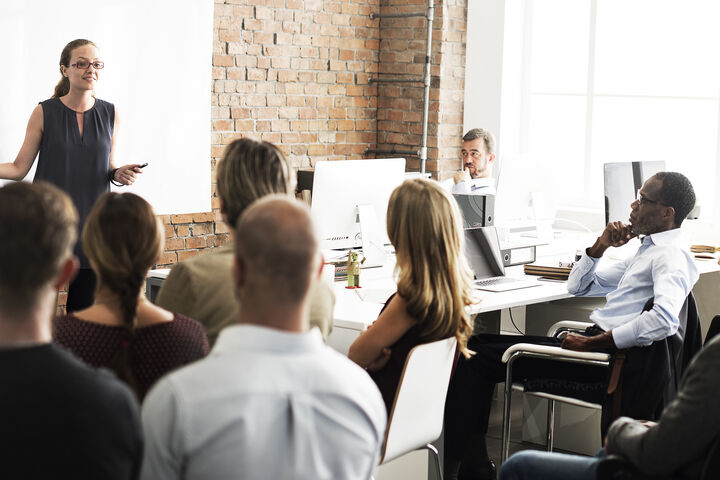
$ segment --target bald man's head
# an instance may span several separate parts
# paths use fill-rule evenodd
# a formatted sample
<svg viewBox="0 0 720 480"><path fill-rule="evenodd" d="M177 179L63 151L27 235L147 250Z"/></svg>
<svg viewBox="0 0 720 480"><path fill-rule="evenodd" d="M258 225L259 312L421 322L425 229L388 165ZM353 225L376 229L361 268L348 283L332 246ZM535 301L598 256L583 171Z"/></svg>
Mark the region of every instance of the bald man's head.
<svg viewBox="0 0 720 480"><path fill-rule="evenodd" d="M318 273L320 257L318 251L318 246L308 208L304 205L284 195L270 195L254 202L241 216L236 226L235 239L236 262L240 271L237 287L243 301L251 297L272 299L274 303L292 304L299 303L306 297L312 280Z"/></svg>

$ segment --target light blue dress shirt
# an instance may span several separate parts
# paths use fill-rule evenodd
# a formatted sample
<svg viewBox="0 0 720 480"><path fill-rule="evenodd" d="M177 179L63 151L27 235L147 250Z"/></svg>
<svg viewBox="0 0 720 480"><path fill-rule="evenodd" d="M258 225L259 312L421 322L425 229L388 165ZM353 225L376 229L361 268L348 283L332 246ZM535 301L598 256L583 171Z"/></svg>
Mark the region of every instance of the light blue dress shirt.
<svg viewBox="0 0 720 480"><path fill-rule="evenodd" d="M305 333L291 333L252 325L236 325L223 329L210 356L163 378L148 394L142 409L145 449L141 478L149 480L178 479L369 479L377 463L386 425L385 407L377 387L364 370L323 343L318 329Z"/></svg>
<svg viewBox="0 0 720 480"><path fill-rule="evenodd" d="M611 331L616 346L621 349L636 346L646 346L676 333L680 325L678 317L686 298L699 277L693 258L687 249L682 246L680 228L645 236L640 247L634 256L621 262L603 262L603 268L597 268L599 259L584 254L574 267L568 279L568 292L580 296L606 296L606 305L593 311L589 318L597 325L607 331ZM646 301L654 296L653 310L641 313Z"/></svg>
<svg viewBox="0 0 720 480"><path fill-rule="evenodd" d="M486 178L481 178L471 179L471 182L463 181L455 184L453 178L447 179L441 183L446 190L452 193L484 195L496 195L496 180L491 177Z"/></svg>

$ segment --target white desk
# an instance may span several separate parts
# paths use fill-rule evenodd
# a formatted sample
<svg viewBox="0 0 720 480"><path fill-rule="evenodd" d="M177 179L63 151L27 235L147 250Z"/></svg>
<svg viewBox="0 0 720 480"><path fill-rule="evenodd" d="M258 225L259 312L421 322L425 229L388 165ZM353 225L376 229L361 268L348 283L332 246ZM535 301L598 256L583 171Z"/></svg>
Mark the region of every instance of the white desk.
<svg viewBox="0 0 720 480"><path fill-rule="evenodd" d="M395 283L392 277L392 266L386 266L381 268L365 269L361 271L361 284L373 301L363 301L355 289L345 289L346 282L335 282L334 287L336 302L334 313L333 330L328 339L328 344L345 355L352 341L377 318L387 297L395 291ZM493 312L508 308L552 301L571 297L566 288L566 282L543 281L533 276L524 276L522 265L506 269L506 275L512 277L525 277L535 280L539 286L501 292L476 291L480 302L471 306L469 310L471 314Z"/></svg>

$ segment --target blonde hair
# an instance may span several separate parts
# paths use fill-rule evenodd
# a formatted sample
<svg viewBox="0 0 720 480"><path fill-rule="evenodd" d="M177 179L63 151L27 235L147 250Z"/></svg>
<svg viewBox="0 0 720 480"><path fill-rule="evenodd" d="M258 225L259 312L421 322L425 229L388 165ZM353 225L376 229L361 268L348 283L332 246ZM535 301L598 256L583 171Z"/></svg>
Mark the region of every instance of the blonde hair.
<svg viewBox="0 0 720 480"><path fill-rule="evenodd" d="M258 141L248 138L242 138L232 142L227 148L223 158L217 165L217 192L222 204L221 208L228 224L234 228L242 212L254 201L266 195L277 193L289 194L295 190L295 174L290 168L282 152L274 145L268 142Z"/></svg>
<svg viewBox="0 0 720 480"><path fill-rule="evenodd" d="M396 250L395 274L397 278L397 292L407 302L407 313L419 322L421 340L429 342L453 336L457 338L460 351L467 357L471 354L467 347L467 341L472 332L471 319L465 307L474 302L472 281L473 277L464 253L464 239L462 222L457 202L436 182L424 179L414 179L406 181L394 190L389 201L387 217L387 229L389 238Z"/></svg>
<svg viewBox="0 0 720 480"><path fill-rule="evenodd" d="M143 198L131 193L122 194L109 192L101 196L89 214L82 233L83 248L98 278L96 292L105 287L119 298L125 333L122 344L117 347L110 365L120 378L136 389L135 379L132 370L132 355L138 297L148 271L156 262L162 252L163 238L153 209Z"/></svg>

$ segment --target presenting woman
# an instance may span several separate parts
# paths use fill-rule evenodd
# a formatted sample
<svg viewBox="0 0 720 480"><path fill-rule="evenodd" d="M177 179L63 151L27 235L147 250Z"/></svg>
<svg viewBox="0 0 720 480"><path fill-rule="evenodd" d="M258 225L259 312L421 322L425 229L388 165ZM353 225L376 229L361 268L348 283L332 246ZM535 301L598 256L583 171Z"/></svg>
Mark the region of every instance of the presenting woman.
<svg viewBox="0 0 720 480"><path fill-rule="evenodd" d="M54 184L66 191L72 199L79 213L81 230L87 216L99 196L109 190L110 181L119 186L132 184L137 173L141 173L140 164L130 164L116 168L113 157L113 148L118 121L117 114L113 104L95 98L94 90L104 63L100 60L97 46L89 40L79 39L68 43L63 50L60 59L60 72L62 76L51 98L40 103L33 111L29 120L23 144L14 162L0 164L0 179L21 180L27 175L39 153L38 163L34 181L44 180ZM79 240L75 247L75 253L80 263L80 269L68 292L67 311L75 311L85 308L92 304L95 287L95 278Z"/></svg>

